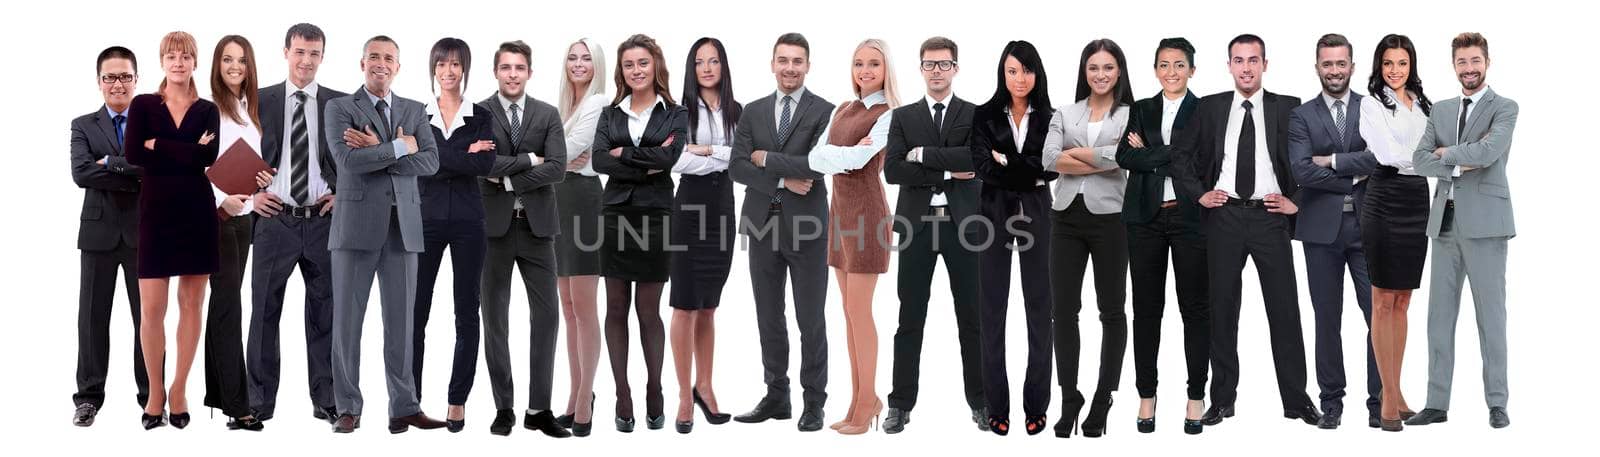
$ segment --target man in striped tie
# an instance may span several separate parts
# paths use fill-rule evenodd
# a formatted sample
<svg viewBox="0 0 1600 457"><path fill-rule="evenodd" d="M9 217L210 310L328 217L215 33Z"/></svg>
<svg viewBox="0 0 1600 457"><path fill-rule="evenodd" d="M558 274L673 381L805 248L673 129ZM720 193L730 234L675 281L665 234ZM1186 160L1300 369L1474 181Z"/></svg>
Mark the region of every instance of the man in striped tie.
<svg viewBox="0 0 1600 457"><path fill-rule="evenodd" d="M315 80L322 59L325 37L316 25L302 23L292 26L285 36L284 54L289 66L287 81L260 90L262 141L261 157L278 172L276 179L252 198L257 218L253 230L254 257L252 265L251 290L252 307L246 351L249 400L261 421L274 417L281 362L279 325L287 282L297 266L304 282L304 318L309 386L314 418L331 422L335 419L331 364L331 333L332 309L331 260L328 241L334 198L335 168L321 125L328 101L349 95L320 86Z"/></svg>

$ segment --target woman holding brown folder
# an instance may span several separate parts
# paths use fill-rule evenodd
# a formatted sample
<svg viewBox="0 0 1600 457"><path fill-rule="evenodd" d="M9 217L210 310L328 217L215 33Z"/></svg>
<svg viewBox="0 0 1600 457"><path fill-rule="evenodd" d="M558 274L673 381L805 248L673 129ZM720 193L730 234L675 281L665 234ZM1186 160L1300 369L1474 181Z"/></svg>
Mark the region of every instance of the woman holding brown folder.
<svg viewBox="0 0 1600 457"><path fill-rule="evenodd" d="M207 389L204 405L222 410L231 420L226 424L229 430L262 431L263 423L254 417L247 394L241 327L241 291L253 230L249 195L226 193L213 181L212 189L220 218L220 270L212 275L209 305L205 326L205 377ZM261 136L257 104L257 80L253 50L248 40L238 35L227 35L220 40L215 49L210 81L214 101L220 114L218 145L227 154L259 154ZM270 176L263 176L256 185L263 188L270 184ZM246 148L237 145L242 142Z"/></svg>

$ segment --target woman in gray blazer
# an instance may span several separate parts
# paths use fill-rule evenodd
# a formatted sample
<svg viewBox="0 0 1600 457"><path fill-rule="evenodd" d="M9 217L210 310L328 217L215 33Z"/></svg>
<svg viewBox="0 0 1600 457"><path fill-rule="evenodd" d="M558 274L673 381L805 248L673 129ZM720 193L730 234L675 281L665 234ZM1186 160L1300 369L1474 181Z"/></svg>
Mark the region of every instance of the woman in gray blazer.
<svg viewBox="0 0 1600 457"><path fill-rule="evenodd" d="M1124 310L1128 260L1127 235L1120 219L1126 176L1116 163L1116 148L1125 131L1129 107L1134 101L1125 69L1127 61L1117 44L1107 38L1090 42L1082 51L1075 103L1056 109L1044 147L1044 162L1060 174L1054 183L1050 259L1054 322L1053 332L1059 380L1063 390L1063 408L1060 421L1054 427L1057 437L1071 437L1085 399L1076 388L1080 345L1078 320L1083 279L1089 259L1093 257L1095 288L1102 329L1100 375L1090 411L1082 424L1083 435L1093 438L1104 434L1111 393L1118 387L1126 344L1127 324Z"/></svg>

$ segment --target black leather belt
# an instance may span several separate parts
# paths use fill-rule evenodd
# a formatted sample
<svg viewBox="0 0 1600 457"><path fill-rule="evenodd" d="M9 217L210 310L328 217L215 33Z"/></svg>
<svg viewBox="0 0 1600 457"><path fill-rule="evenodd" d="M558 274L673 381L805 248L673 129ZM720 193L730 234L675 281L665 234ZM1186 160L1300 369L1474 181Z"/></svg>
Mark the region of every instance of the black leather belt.
<svg viewBox="0 0 1600 457"><path fill-rule="evenodd" d="M1258 199L1240 199L1229 197L1225 204L1229 206L1237 206L1249 208L1265 208L1265 204L1264 200Z"/></svg>
<svg viewBox="0 0 1600 457"><path fill-rule="evenodd" d="M525 208L515 208L512 215L513 219L527 219L527 213Z"/></svg>
<svg viewBox="0 0 1600 457"><path fill-rule="evenodd" d="M281 214L296 218L304 219L308 219L321 216L320 205L308 206L294 206L284 205Z"/></svg>

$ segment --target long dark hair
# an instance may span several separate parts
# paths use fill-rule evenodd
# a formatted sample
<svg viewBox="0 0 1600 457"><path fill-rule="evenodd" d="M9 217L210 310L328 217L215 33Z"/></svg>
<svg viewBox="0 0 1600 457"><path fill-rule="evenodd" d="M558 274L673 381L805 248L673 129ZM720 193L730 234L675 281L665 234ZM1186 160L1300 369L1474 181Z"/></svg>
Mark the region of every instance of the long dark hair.
<svg viewBox="0 0 1600 457"><path fill-rule="evenodd" d="M729 63L726 51L719 39L703 37L694 42L689 50L684 73L683 94L681 99L688 112L688 127L691 144L702 139L696 138L699 121L700 88L696 66L696 55L701 47L708 44L714 47L720 63L720 79L717 85L719 110L722 114L722 129L729 140L742 112L742 106L734 100Z"/></svg>
<svg viewBox="0 0 1600 457"><path fill-rule="evenodd" d="M210 78L213 100L224 118L241 124L247 119L260 131L258 100L257 64L253 48L248 40L238 35L227 35L220 39L215 47ZM240 93L235 93L228 86L223 78L222 59L225 48L230 43L239 45L243 53L242 59L246 68L240 87ZM245 114L238 111L238 101L242 97L245 101Z"/></svg>
<svg viewBox="0 0 1600 457"><path fill-rule="evenodd" d="M1411 40L1406 35L1390 34L1382 38L1376 48L1374 55L1371 74L1369 78L1368 90L1372 97L1376 98L1384 107L1392 112L1397 109L1396 102L1383 90L1386 86L1383 76L1382 62L1384 53L1390 49L1402 49L1407 53L1410 60L1410 70L1404 87L1419 103L1425 115L1431 114L1431 102L1424 93L1421 80L1418 74L1417 54Z"/></svg>
<svg viewBox="0 0 1600 457"><path fill-rule="evenodd" d="M991 98L979 108L1001 112L1010 104L1011 96L1006 84L1005 65L1006 57L1014 57L1021 63L1026 70L1033 72L1036 76L1034 88L1028 95L1029 104L1036 110L1044 110L1052 107L1049 97L1047 77L1040 55L1035 47L1027 41L1019 40L1007 43L997 65L997 82L995 92Z"/></svg>
<svg viewBox="0 0 1600 457"><path fill-rule="evenodd" d="M1076 91L1075 102L1084 100L1092 95L1092 90L1089 85L1087 73L1087 60L1093 55L1102 51L1108 52L1114 57L1119 73L1113 95L1116 105L1132 105L1135 101L1130 84L1125 55L1118 45L1110 39L1097 39L1089 43L1084 49L1080 58L1080 68Z"/></svg>

